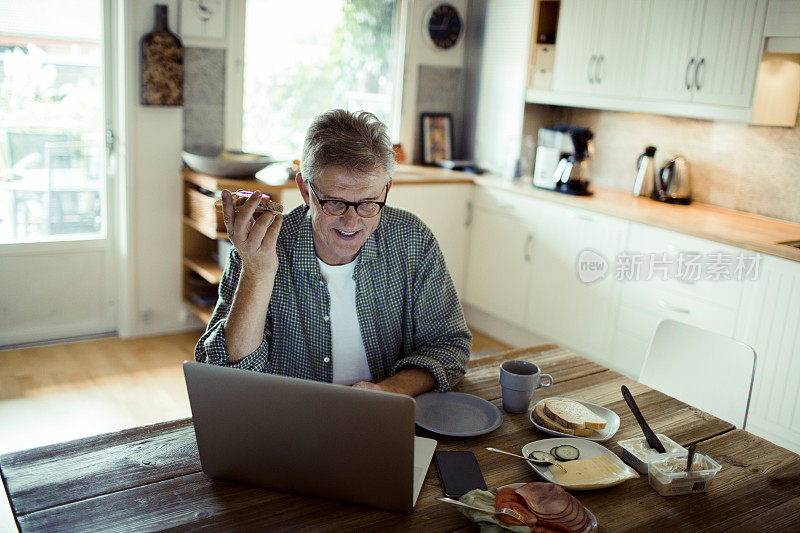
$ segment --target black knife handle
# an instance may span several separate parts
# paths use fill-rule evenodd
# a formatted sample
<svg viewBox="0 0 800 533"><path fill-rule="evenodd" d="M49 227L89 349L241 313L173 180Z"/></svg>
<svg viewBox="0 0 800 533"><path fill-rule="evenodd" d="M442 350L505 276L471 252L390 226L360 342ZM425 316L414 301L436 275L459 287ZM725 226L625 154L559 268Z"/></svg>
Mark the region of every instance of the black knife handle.
<svg viewBox="0 0 800 533"><path fill-rule="evenodd" d="M650 447L661 453L667 453L663 445L657 437L644 418L629 389L623 384L621 388L622 395L640 426Z"/></svg>

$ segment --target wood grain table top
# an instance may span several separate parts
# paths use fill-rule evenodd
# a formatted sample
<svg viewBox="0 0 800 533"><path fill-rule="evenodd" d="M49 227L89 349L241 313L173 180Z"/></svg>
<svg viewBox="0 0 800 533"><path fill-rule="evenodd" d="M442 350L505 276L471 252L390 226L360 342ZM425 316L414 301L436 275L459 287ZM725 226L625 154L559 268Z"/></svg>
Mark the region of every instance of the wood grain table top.
<svg viewBox="0 0 800 533"><path fill-rule="evenodd" d="M434 466L430 467L413 514L404 515L310 498L208 478L201 470L191 418L111 433L0 456L0 473L21 531L122 531L166 529L191 530L311 529L315 530L472 531L476 528L454 508L433 499L442 494ZM565 396L598 404L615 411L621 418L620 430L605 446L619 455L617 441L642 435L620 392L620 386L627 384L653 429L685 446L698 442L698 451L712 457L723 466L707 493L664 498L649 487L646 475L609 489L573 493L597 516L601 531L653 531L792 530L800 521L800 456L566 350L553 345L542 345L475 359L456 390L473 394L501 406L497 367L502 360L517 358L534 362L555 378L555 385L546 392L536 391L535 400L547 396ZM488 445L517 452L528 442L549 437L536 431L525 414L504 414L503 425L489 434L468 438L443 437L418 428L417 434L437 439L437 450L473 450L489 487L539 480L524 461L484 450Z"/></svg>

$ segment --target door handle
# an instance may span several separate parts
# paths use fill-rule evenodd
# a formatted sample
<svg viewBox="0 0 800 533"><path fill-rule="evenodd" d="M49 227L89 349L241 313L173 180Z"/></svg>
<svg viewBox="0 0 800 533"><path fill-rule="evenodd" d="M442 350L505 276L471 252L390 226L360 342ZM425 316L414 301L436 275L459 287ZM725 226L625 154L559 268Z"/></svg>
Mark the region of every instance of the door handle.
<svg viewBox="0 0 800 533"><path fill-rule="evenodd" d="M662 299L658 299L658 305L662 308L666 310L683 314L690 314L690 310L685 308L678 307L668 303Z"/></svg>
<svg viewBox="0 0 800 533"><path fill-rule="evenodd" d="M695 58L692 57L688 63L685 72L685 83L687 91L691 91L691 86L692 88L691 82L689 78L689 75L691 71L691 67L693 66L695 62Z"/></svg>
<svg viewBox="0 0 800 533"><path fill-rule="evenodd" d="M533 235L529 233L526 239L526 242L524 248L524 258L526 262L530 263L532 258L531 256L530 249L533 239Z"/></svg>
<svg viewBox="0 0 800 533"><path fill-rule="evenodd" d="M597 57L596 55L592 55L589 61L587 69L587 79L590 84L594 83L594 81L592 75L592 69L593 63L597 61Z"/></svg>
<svg viewBox="0 0 800 533"><path fill-rule="evenodd" d="M702 67L704 67L705 63L705 58L701 58L697 65L697 66L695 70L694 80L694 84L698 92L699 91L703 88L699 81L699 74Z"/></svg>
<svg viewBox="0 0 800 533"><path fill-rule="evenodd" d="M467 216L465 222L465 227L470 227L472 223L473 219L474 206L472 202L471 201L467 203Z"/></svg>
<svg viewBox="0 0 800 533"><path fill-rule="evenodd" d="M604 62L605 58L605 56L601 54L598 58L596 63L595 72L595 83L599 83L598 84L602 83L601 72L601 66Z"/></svg>

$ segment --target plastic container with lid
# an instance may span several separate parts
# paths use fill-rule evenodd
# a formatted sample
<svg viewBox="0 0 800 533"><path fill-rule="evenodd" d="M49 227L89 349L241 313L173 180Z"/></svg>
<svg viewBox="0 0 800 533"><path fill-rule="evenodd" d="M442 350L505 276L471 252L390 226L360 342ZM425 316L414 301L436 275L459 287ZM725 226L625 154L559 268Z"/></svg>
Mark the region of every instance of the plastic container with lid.
<svg viewBox="0 0 800 533"><path fill-rule="evenodd" d="M695 455L691 472L686 472L687 453L662 454L659 458L651 460L648 464L648 482L662 496L678 495L702 492L706 492L715 476L721 469L721 465L709 457L701 454Z"/></svg>
<svg viewBox="0 0 800 533"><path fill-rule="evenodd" d="M645 436L619 441L617 443L621 448L622 452L621 457L625 462L632 466L640 473L647 474L648 470L648 463L654 459L664 457L664 455L651 448L647 442ZM687 450L664 434L656 434L657 437L664 446L667 453L687 452Z"/></svg>

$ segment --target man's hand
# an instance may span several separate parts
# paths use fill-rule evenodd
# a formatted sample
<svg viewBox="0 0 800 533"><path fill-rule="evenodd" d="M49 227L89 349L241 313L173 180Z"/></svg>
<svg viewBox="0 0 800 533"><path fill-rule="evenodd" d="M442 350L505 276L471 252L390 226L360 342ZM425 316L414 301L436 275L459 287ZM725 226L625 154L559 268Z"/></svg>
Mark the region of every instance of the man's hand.
<svg viewBox="0 0 800 533"><path fill-rule="evenodd" d="M278 259L276 249L277 240L283 219L282 215L269 212L262 213L257 220L252 216L263 194L259 191L255 191L240 210L236 213L230 191L222 190L223 218L229 237L242 259L242 269L244 275L257 279L274 279L278 266Z"/></svg>
<svg viewBox="0 0 800 533"><path fill-rule="evenodd" d="M378 383L363 381L358 382L352 385L355 388L384 391L407 395L413 397L433 389L436 384L434 376L426 369L419 367L407 367L399 371L394 375Z"/></svg>

